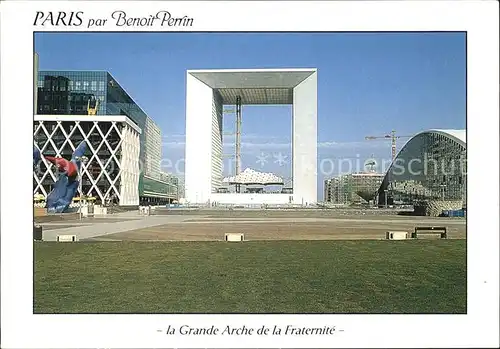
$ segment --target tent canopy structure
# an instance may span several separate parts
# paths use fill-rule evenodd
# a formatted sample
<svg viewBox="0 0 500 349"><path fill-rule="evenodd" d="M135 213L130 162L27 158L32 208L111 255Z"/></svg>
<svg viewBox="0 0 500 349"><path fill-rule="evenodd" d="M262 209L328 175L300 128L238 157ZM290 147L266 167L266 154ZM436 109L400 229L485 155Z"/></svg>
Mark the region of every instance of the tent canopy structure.
<svg viewBox="0 0 500 349"><path fill-rule="evenodd" d="M264 185L262 186L271 185L284 185L283 179L277 176L272 173L267 173L259 172L249 168L248 168L236 176L229 177L223 178L223 183L231 184L254 185Z"/></svg>

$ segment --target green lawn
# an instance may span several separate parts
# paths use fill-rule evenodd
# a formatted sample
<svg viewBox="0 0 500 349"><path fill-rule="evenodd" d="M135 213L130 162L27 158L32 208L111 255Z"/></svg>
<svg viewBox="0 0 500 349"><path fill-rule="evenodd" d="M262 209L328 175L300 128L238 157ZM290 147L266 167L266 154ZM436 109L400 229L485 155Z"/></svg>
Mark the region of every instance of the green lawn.
<svg viewBox="0 0 500 349"><path fill-rule="evenodd" d="M413 241L283 241L234 243L212 242L167 242L35 243L35 282L34 313L466 313L466 240L417 240Z"/></svg>

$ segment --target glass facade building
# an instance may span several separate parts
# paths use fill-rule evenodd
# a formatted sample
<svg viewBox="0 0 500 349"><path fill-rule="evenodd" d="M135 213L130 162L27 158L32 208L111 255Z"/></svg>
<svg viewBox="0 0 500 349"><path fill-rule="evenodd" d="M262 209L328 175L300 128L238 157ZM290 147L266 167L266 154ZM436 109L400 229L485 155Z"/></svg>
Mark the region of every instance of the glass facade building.
<svg viewBox="0 0 500 349"><path fill-rule="evenodd" d="M37 115L88 115L87 109L89 100L94 99L100 100L97 111L97 115L120 115L120 113L114 113L112 108L107 108L108 92L108 83L111 87L111 81L114 81L109 73L102 71L39 71L38 76L38 88ZM112 94L116 97L116 93Z"/></svg>
<svg viewBox="0 0 500 349"><path fill-rule="evenodd" d="M405 204L414 205L421 202L460 202L465 203L467 178L466 169L466 130L430 130L418 134L410 139L399 152L394 162L388 170L378 191L380 205L390 204Z"/></svg>
<svg viewBox="0 0 500 349"><path fill-rule="evenodd" d="M37 108L37 115L91 115L126 116L141 129L140 140L139 166L141 170L141 179L139 183L140 200L141 204L168 202L175 198L169 193L173 191L160 177L161 143L161 131L154 121L141 109L121 86L112 75L105 71L38 71ZM101 135L96 132L92 133L89 128L90 136L89 141L94 142L98 145L105 133ZM145 191L143 187L144 183L154 181L155 191ZM111 131L110 137L115 141L119 138ZM145 175L149 180L143 180Z"/></svg>

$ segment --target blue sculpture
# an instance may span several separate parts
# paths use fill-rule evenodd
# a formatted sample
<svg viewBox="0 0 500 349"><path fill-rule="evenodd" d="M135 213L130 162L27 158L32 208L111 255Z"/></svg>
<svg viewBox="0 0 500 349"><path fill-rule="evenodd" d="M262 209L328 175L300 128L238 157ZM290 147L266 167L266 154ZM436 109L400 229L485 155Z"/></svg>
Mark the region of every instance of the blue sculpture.
<svg viewBox="0 0 500 349"><path fill-rule="evenodd" d="M41 157L40 150L36 147L34 145L33 154L33 164L34 168L36 168L38 164L41 159Z"/></svg>
<svg viewBox="0 0 500 349"><path fill-rule="evenodd" d="M46 208L49 213L62 213L67 211L78 188L79 184L79 173L81 165L81 160L87 148L85 141L82 141L75 150L70 161L63 158L58 158L50 156L44 156L45 159L55 165L58 169L60 173L59 177L55 183L52 190L47 197L46 202ZM34 149L34 164L37 164L36 158L40 159L40 152Z"/></svg>

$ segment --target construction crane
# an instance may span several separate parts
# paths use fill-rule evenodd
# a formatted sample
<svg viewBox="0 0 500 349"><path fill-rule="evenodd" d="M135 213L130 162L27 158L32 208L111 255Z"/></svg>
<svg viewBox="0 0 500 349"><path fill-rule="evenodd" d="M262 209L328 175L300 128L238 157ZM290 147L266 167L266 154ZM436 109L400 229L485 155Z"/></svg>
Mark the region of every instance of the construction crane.
<svg viewBox="0 0 500 349"><path fill-rule="evenodd" d="M392 130L391 133L383 136L366 136L365 139L366 140L389 139L391 140L392 163L393 161L394 163L397 154L396 151L396 143L397 139L404 138L410 138L413 136L397 136L395 130Z"/></svg>

